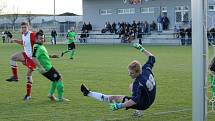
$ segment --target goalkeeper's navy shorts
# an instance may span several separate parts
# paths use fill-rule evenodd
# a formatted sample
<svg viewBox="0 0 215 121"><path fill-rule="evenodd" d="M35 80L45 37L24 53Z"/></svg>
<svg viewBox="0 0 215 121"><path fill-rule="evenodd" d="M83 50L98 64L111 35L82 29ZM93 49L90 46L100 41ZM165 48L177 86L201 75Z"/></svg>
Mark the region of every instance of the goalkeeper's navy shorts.
<svg viewBox="0 0 215 121"><path fill-rule="evenodd" d="M154 102L155 98L155 91L152 91L154 92L150 95L145 94L145 93L141 88L139 91L138 99L135 105L131 106L132 107L127 107L126 110L131 109L141 110L145 110L149 108ZM133 98L126 96L123 98L122 104L123 103Z"/></svg>
<svg viewBox="0 0 215 121"><path fill-rule="evenodd" d="M44 76L48 79L52 81L58 81L62 78L61 77L57 70L53 67L49 70L49 71L43 74L43 76Z"/></svg>

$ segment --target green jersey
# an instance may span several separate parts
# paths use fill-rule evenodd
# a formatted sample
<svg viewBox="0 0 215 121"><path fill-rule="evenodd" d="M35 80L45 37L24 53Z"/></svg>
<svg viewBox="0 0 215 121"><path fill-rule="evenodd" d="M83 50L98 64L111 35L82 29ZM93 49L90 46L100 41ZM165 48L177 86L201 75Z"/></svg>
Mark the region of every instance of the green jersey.
<svg viewBox="0 0 215 121"><path fill-rule="evenodd" d="M47 51L44 45L40 44L41 43L38 43L34 44L33 58L34 57L36 57L39 62L47 72L48 71L52 68L52 65Z"/></svg>
<svg viewBox="0 0 215 121"><path fill-rule="evenodd" d="M67 39L68 44L70 44L74 42L75 40L75 38L77 34L74 32L69 32L67 33L67 37L68 41Z"/></svg>

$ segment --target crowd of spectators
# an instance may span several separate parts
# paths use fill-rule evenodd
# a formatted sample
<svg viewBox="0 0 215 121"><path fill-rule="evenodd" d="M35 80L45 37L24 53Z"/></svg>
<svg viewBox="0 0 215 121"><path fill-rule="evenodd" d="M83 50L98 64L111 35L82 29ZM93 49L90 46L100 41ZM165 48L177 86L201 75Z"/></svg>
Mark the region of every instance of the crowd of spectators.
<svg viewBox="0 0 215 121"><path fill-rule="evenodd" d="M89 37L89 32L92 31L92 26L90 22L87 24L84 22L81 30L80 40L79 38L80 43L87 43L87 37Z"/></svg>
<svg viewBox="0 0 215 121"><path fill-rule="evenodd" d="M155 31L162 32L164 30L168 30L169 28L169 20L167 16L158 16L157 21L158 22L152 21L151 24L147 21L137 21L139 22L133 21L132 23L126 22L121 22L115 23L117 22L109 23L111 22L106 22L103 29L102 28L101 33L106 33L106 32L118 34L122 41L122 42L126 43L127 42L129 43L136 38L140 39L139 40L139 43L141 43L143 35L150 34L151 34L151 31Z"/></svg>
<svg viewBox="0 0 215 121"><path fill-rule="evenodd" d="M144 34L150 34L152 30L153 31L157 30L156 29L156 25L157 26L154 20L150 25L147 21L142 22L144 21L137 21L139 22L133 21L132 23L126 22L117 22L119 23L114 22L111 24L110 22L106 22L104 27L101 31L101 33L105 33L107 32L112 33L120 35L119 36L122 40L122 42L127 42L129 43L137 37L137 38L141 39Z"/></svg>
<svg viewBox="0 0 215 121"><path fill-rule="evenodd" d="M185 28L179 27L179 29L176 29L174 30L176 34L176 37L181 39L181 44L182 46L187 45L192 45L192 28L190 27L183 27ZM214 44L215 44L215 29L214 27L210 27L212 28L208 29L207 33L207 37L208 39L209 45Z"/></svg>
<svg viewBox="0 0 215 121"><path fill-rule="evenodd" d="M179 33L178 31L179 35L180 39L181 37L181 45L183 46L188 45L192 45L192 28L190 27L184 28L180 27L179 29Z"/></svg>
<svg viewBox="0 0 215 121"><path fill-rule="evenodd" d="M55 29L54 28L51 32L51 38L52 36L51 42L52 44L56 44L57 42L57 33Z"/></svg>
<svg viewBox="0 0 215 121"><path fill-rule="evenodd" d="M7 43L6 42L10 43L13 36L10 31L5 31L1 33L2 35L1 34L2 38L3 43Z"/></svg>

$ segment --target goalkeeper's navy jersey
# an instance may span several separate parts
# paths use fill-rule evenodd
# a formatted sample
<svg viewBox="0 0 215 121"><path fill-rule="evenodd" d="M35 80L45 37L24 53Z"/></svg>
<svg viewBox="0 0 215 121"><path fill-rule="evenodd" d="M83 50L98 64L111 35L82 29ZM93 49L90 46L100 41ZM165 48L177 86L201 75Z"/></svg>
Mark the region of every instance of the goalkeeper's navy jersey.
<svg viewBox="0 0 215 121"><path fill-rule="evenodd" d="M154 56L150 56L148 59L148 60L142 67L142 74L141 74L137 77L133 83L132 95L132 99L135 103L140 104L144 106L149 107L154 101L156 93L156 83L154 79L154 74L153 76L152 69L153 67L155 62L155 58Z"/></svg>

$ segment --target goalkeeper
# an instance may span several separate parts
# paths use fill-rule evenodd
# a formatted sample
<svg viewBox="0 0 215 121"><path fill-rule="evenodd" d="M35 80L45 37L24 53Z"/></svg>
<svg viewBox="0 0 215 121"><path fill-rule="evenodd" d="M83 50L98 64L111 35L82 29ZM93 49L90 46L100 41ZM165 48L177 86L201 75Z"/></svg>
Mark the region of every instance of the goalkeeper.
<svg viewBox="0 0 215 121"><path fill-rule="evenodd" d="M156 84L152 70L153 67L155 62L155 58L150 52L145 49L139 44L135 43L133 46L146 56L148 57L148 61L142 66L139 62L135 60L131 62L128 66L128 69L129 75L132 79L132 84L131 82L130 88L132 93L131 97L120 95L106 95L101 93L90 91L83 83L81 86L81 91L85 97L86 96L91 97L100 101L107 102L111 103L111 107L113 111L121 109L136 109L134 113L133 112L133 116L141 116L142 114L141 110L145 110L149 108L153 103L155 99L156 91Z"/></svg>

